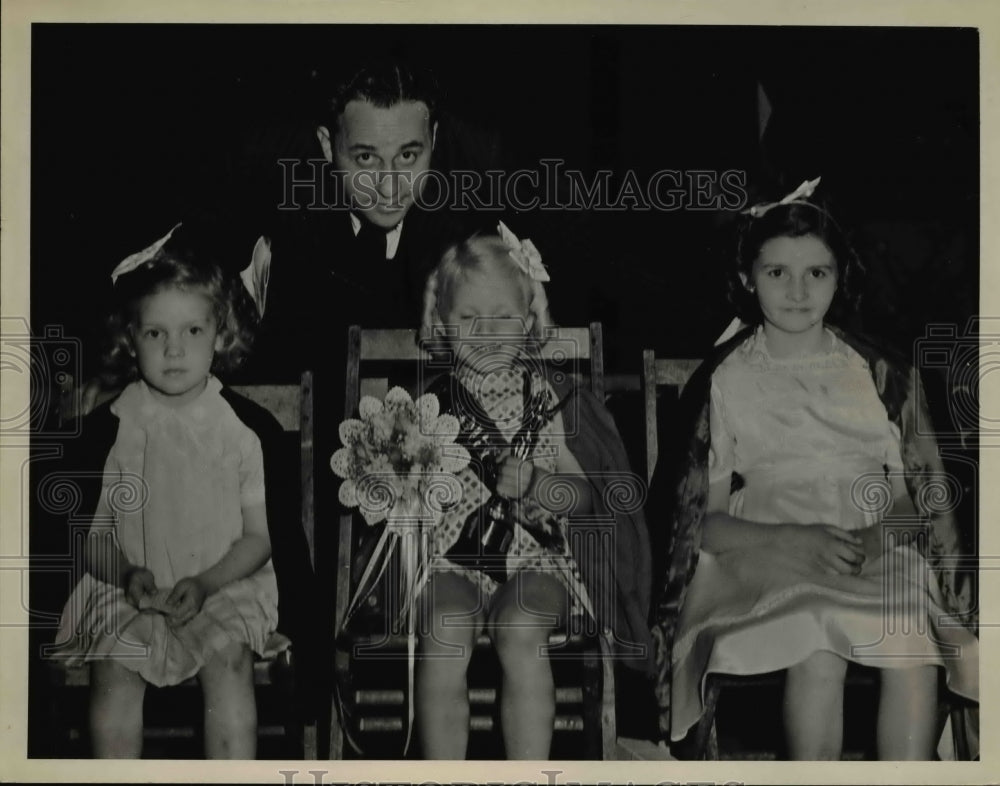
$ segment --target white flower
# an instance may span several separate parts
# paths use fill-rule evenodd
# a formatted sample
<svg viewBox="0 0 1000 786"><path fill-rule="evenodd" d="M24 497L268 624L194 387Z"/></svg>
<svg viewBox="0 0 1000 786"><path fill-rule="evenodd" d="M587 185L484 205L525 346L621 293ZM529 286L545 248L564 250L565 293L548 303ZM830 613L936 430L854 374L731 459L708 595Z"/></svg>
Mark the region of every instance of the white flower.
<svg viewBox="0 0 1000 786"><path fill-rule="evenodd" d="M341 484L338 493L339 502L346 507L356 507L359 503L357 491L357 487L354 481L346 478Z"/></svg>
<svg viewBox="0 0 1000 786"><path fill-rule="evenodd" d="M433 394L425 394L416 399L415 406L419 417L418 421L423 429L425 424L433 422L438 418L440 407L437 397Z"/></svg>
<svg viewBox="0 0 1000 786"><path fill-rule="evenodd" d="M389 440L393 433L395 423L395 419L384 412L380 412L370 420L372 431L374 438L380 442L385 442Z"/></svg>
<svg viewBox="0 0 1000 786"><path fill-rule="evenodd" d="M352 450L348 446L337 450L333 455L330 463L333 471L339 478L349 478L351 474L352 456Z"/></svg>
<svg viewBox="0 0 1000 786"><path fill-rule="evenodd" d="M384 407L383 403L377 399L371 396L363 396L359 403L359 414L363 420L369 421L383 411Z"/></svg>
<svg viewBox="0 0 1000 786"><path fill-rule="evenodd" d="M386 409L395 411L413 406L413 401L409 393L401 387L397 386L389 390L386 395L384 405Z"/></svg>
<svg viewBox="0 0 1000 786"><path fill-rule="evenodd" d="M366 428L365 424L361 420L353 419L347 419L340 424L338 430L339 436L342 444L346 446L350 446L362 439Z"/></svg>

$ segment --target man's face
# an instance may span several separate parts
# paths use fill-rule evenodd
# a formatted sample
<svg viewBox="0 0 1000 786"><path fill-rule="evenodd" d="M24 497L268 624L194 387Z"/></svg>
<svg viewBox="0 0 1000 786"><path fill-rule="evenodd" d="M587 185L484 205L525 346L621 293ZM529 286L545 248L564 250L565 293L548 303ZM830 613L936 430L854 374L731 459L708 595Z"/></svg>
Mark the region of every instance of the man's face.
<svg viewBox="0 0 1000 786"><path fill-rule="evenodd" d="M347 103L333 137L325 127L318 128L318 135L326 157L343 174L345 193L357 213L383 229L389 230L401 221L418 196L427 178L418 176L429 169L436 128L430 127L428 107L423 102L405 101L388 108L379 108L366 101L354 100Z"/></svg>

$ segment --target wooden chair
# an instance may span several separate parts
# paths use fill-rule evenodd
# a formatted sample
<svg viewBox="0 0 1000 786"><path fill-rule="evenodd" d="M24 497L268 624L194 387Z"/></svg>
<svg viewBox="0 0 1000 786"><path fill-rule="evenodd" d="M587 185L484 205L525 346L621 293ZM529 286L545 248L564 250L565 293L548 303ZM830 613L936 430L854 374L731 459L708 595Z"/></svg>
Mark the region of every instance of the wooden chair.
<svg viewBox="0 0 1000 786"><path fill-rule="evenodd" d="M716 713L723 693L742 691L769 692L772 696L783 687L784 670L758 675L709 675L705 687L705 710L700 721L676 751L683 758L717 760L721 758L716 721ZM665 397L674 402L679 399L688 381L700 364L700 360L656 358L653 350L644 350L642 380L646 414L646 436L647 476L650 480L659 457L659 435L663 425L658 415L660 403ZM939 709L938 727L943 729L946 720L950 719L957 759L970 759L963 715L964 700L947 695L942 690L942 699ZM873 670L850 663L845 684L848 693L867 694L869 699L878 694L878 680ZM858 757L857 753L844 755Z"/></svg>
<svg viewBox="0 0 1000 786"><path fill-rule="evenodd" d="M345 512L340 519L335 619L335 692L331 718L330 757L337 760L349 755L394 758L402 756L408 718L407 642L405 634L386 634L385 612L375 594L368 599L367 619L352 619L350 629L344 630L345 616L366 562L363 537L371 531L352 512ZM616 750L613 663L602 655L598 640L557 632L550 640L550 652L557 688L553 751L565 758L580 758L580 751L593 758L613 758ZM435 365L417 344L414 330L365 330L353 325L349 331L345 417L355 417L360 396L367 394L382 398L390 386L399 385L416 394L447 368ZM489 758L498 758L497 735L483 735L500 727L497 690L499 667L487 635L479 638L468 672L470 705L470 751L485 750ZM543 358L553 372L576 374L603 400L603 359L601 325L593 322L588 328L559 328L543 350Z"/></svg>
<svg viewBox="0 0 1000 786"><path fill-rule="evenodd" d="M263 743L279 736L284 739L277 758L317 759L317 734L315 717L301 706L300 698L303 686L296 686L295 644L281 633L274 633L268 642L266 655L255 659L254 677L258 700L258 717L277 716L279 721L258 725L258 736ZM257 385L233 386L233 390L267 410L274 416L287 436L297 442L299 489L301 496L301 521L312 567L315 562L313 492L313 389L311 372L304 372L299 385ZM80 701L72 701L69 693L84 694L89 686L90 669L85 667L68 670L50 660L48 669L50 682L50 719L57 738L67 741L74 751L86 736L86 716L75 720L68 705L78 705ZM200 735L200 717L194 717L191 712L177 713L172 704L147 691L146 723L144 734L147 745L159 749L166 741L193 740ZM196 678L191 678L170 691L197 689ZM159 714L172 716L167 723L156 723ZM290 443L287 458L293 457ZM186 743L185 752L191 748L191 743Z"/></svg>

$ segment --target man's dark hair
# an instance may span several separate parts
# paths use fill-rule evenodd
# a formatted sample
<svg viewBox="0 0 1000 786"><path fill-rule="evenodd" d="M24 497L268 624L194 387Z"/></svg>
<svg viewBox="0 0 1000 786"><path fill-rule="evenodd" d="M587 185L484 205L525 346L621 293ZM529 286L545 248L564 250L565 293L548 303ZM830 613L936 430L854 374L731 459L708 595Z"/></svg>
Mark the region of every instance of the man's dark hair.
<svg viewBox="0 0 1000 786"><path fill-rule="evenodd" d="M341 117L347 104L353 100L367 101L379 108L389 108L401 102L418 101L425 103L429 111L429 121L432 128L437 118L440 99L440 90L434 75L428 70L396 58L383 58L368 62L359 70L337 85L326 104L324 121L331 134L336 135Z"/></svg>

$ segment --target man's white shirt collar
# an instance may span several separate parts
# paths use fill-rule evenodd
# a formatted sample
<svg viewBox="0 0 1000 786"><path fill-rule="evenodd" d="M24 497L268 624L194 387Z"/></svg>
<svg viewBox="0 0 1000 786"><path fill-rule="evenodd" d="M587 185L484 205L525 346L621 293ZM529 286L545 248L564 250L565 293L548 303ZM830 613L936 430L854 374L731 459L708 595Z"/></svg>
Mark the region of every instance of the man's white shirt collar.
<svg viewBox="0 0 1000 786"><path fill-rule="evenodd" d="M388 260L393 260L397 252L401 236L403 222L402 220L392 229L386 232L386 245L385 258ZM354 235L357 236L361 228L361 219L353 213L349 213Z"/></svg>

